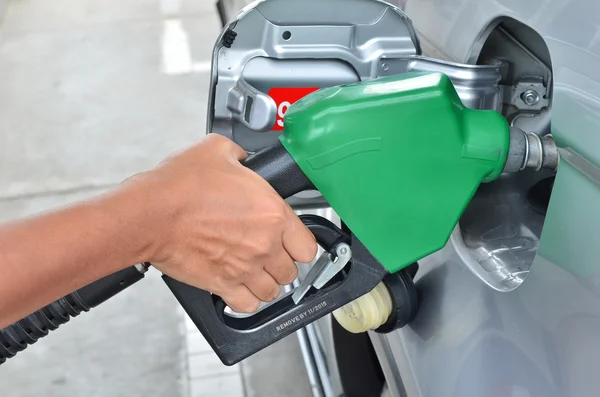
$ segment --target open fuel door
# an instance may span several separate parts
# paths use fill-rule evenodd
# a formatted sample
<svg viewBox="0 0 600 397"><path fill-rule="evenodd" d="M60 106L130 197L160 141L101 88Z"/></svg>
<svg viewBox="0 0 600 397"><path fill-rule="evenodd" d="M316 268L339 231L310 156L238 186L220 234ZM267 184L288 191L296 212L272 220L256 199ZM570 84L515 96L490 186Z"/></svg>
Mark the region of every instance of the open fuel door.
<svg viewBox="0 0 600 397"><path fill-rule="evenodd" d="M274 143L282 132L287 108L302 97L321 88L367 80L413 71L441 71L450 77L466 107L499 110L501 106L500 65L486 66L464 65L446 62L421 56L419 40L410 20L400 9L382 1L371 0L266 0L252 3L244 7L226 24L214 47L207 122L207 131L228 136L251 153Z"/></svg>

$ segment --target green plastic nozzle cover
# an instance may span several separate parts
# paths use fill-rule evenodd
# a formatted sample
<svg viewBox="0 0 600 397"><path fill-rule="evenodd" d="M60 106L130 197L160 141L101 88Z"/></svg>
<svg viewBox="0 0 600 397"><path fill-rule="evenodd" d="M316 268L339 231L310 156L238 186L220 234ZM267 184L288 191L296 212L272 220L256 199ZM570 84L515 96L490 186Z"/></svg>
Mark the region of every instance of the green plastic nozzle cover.
<svg viewBox="0 0 600 397"><path fill-rule="evenodd" d="M291 106L285 115L285 129L279 140L339 216L379 262L392 274L442 248L448 240L460 217L481 183L493 181L501 175L509 150L509 125L498 112L468 109L464 106L446 74L416 72L323 89L310 94Z"/></svg>

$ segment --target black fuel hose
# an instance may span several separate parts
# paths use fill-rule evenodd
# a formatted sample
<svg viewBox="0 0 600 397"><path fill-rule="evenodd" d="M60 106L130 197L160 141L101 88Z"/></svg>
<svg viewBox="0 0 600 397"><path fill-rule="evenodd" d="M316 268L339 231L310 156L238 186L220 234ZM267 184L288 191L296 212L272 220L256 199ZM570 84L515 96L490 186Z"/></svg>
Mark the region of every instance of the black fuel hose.
<svg viewBox="0 0 600 397"><path fill-rule="evenodd" d="M142 279L147 268L146 264L130 267L102 278L72 293L61 298L0 331L0 365L40 339L63 324L67 323L70 319L97 306Z"/></svg>

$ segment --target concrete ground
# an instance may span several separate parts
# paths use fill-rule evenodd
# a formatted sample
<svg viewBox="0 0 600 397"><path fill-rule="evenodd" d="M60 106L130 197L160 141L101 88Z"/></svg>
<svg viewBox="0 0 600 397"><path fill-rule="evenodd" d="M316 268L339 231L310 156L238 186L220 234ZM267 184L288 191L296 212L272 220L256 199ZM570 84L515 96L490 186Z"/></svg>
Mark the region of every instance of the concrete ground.
<svg viewBox="0 0 600 397"><path fill-rule="evenodd" d="M197 140L204 134L211 49L220 28L212 0L11 0L0 24L0 221L30 215L102 192L134 173L152 167L168 154ZM267 396L311 396L296 337L290 337L237 366L227 368L221 364L197 331L193 329L157 273L151 271L146 279L102 306L75 319L0 367L1 394L8 397L69 396L103 397L134 396L194 397L207 396L240 397Z"/></svg>

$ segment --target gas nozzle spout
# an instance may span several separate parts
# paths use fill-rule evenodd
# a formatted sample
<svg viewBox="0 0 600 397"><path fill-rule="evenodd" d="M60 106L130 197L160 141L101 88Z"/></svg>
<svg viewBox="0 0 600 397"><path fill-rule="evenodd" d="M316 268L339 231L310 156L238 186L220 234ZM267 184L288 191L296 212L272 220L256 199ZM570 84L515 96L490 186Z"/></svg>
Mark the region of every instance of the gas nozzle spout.
<svg viewBox="0 0 600 397"><path fill-rule="evenodd" d="M521 171L527 168L532 168L539 172L542 168L556 171L559 163L559 152L553 137L548 135L541 137L534 133L528 133L516 127L511 127L510 132L510 145L507 160L504 167L503 172L516 172Z"/></svg>

